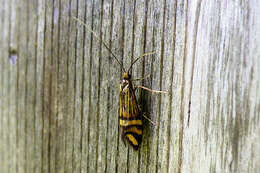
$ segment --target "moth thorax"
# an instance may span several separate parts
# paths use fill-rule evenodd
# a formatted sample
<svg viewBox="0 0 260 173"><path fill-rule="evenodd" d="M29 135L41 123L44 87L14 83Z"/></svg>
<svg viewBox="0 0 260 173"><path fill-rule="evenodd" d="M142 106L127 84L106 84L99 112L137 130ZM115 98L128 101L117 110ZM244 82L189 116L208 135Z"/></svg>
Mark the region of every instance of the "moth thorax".
<svg viewBox="0 0 260 173"><path fill-rule="evenodd" d="M127 80L131 79L131 75L126 72L124 72L123 75L123 79Z"/></svg>

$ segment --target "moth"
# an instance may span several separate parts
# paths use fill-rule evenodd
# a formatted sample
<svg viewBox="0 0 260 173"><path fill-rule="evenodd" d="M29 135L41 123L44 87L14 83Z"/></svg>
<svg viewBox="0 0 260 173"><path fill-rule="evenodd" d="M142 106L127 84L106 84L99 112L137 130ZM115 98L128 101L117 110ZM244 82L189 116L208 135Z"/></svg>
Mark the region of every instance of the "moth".
<svg viewBox="0 0 260 173"><path fill-rule="evenodd" d="M143 128L142 115L140 110L138 106L137 100L135 94L135 90L132 83L131 78L131 74L127 73L129 72L124 72L123 75L122 80L120 84L120 92L119 96L120 114L119 119L120 117L121 135L122 139L125 145L125 140L127 140L132 147L136 150L138 149L141 143L142 139Z"/></svg>
<svg viewBox="0 0 260 173"><path fill-rule="evenodd" d="M136 151L140 147L142 140L143 128L143 124L142 117L144 116L140 110L139 106L138 105L135 93L136 87L134 87L131 76L130 71L131 70L133 65L140 59L148 55L154 54L156 52L152 52L146 53L140 56L134 60L127 71L125 69L123 65L116 56L109 48L106 43L101 40L95 33L92 29L88 28L88 27L85 23L78 19L79 18L74 17L75 21L76 20L87 28L106 48L115 59L120 66L122 67L123 71L122 79L120 83L119 102L119 106L120 113L119 118L119 122L121 134L121 137L125 145L125 141L127 141ZM165 93L164 91L157 91L141 86L137 87L142 88L152 92Z"/></svg>

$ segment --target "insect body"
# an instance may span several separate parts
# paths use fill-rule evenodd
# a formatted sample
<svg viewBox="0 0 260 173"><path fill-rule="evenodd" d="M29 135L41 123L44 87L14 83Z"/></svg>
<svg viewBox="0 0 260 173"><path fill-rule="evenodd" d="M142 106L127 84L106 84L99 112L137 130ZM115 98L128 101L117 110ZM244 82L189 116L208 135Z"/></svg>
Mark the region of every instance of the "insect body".
<svg viewBox="0 0 260 173"><path fill-rule="evenodd" d="M131 75L126 72L123 73L123 78L120 85L120 94L119 98L120 106L120 125L122 129L121 132L121 136L123 141L127 140L132 147L137 150L139 147L141 143L142 139L142 115L140 110L138 107L136 98L135 93L131 79Z"/></svg>
<svg viewBox="0 0 260 173"><path fill-rule="evenodd" d="M115 59L118 64L122 67L123 73L123 78L120 85L120 95L119 99L120 105L120 117L119 115L121 130L121 135L124 142L124 144L126 139L130 145L134 147L133 148L137 150L139 147L141 143L142 139L142 118L143 116L138 106L137 101L135 94L135 90L133 86L131 78L131 74L129 72L132 68L133 65L140 59L148 55L154 54L156 52L152 52L146 53L140 56L133 61L128 70L129 71L126 71L123 65L116 56L110 49L96 34L92 29L88 27L85 23L78 19L74 17L75 21L76 20L87 28L104 46L111 54ZM163 92L161 91L154 91L148 88L141 86L139 86L140 88L145 89L152 92Z"/></svg>

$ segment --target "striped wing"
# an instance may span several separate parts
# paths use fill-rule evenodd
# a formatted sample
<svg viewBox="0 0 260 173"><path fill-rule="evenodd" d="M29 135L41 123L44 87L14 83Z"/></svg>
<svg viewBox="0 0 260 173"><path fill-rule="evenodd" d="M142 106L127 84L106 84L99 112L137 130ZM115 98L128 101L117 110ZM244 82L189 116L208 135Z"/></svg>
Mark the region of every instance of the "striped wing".
<svg viewBox="0 0 260 173"><path fill-rule="evenodd" d="M139 147L141 143L142 139L142 117L139 109L137 103L134 91L132 86L130 82L129 85L125 86L124 88L120 87L120 125L122 128L122 138L124 142L125 138L133 148L137 150Z"/></svg>

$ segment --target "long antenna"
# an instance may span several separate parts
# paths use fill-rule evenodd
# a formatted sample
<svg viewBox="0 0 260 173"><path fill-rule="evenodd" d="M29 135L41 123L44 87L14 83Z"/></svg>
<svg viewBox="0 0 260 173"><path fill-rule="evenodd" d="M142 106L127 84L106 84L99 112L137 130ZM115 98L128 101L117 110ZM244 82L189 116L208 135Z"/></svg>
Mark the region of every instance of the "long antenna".
<svg viewBox="0 0 260 173"><path fill-rule="evenodd" d="M157 52L153 51L151 52L149 52L145 53L134 60L134 61L130 66L128 70L128 74L134 64L140 59L146 56L151 55Z"/></svg>
<svg viewBox="0 0 260 173"><path fill-rule="evenodd" d="M87 26L84 22L77 18L73 16L73 20L74 19L84 26L98 39L106 48L112 55L116 60L118 64L122 67L123 71L126 72L126 71L123 66L123 65L118 59L116 56L110 49L105 42L101 40L93 30Z"/></svg>

